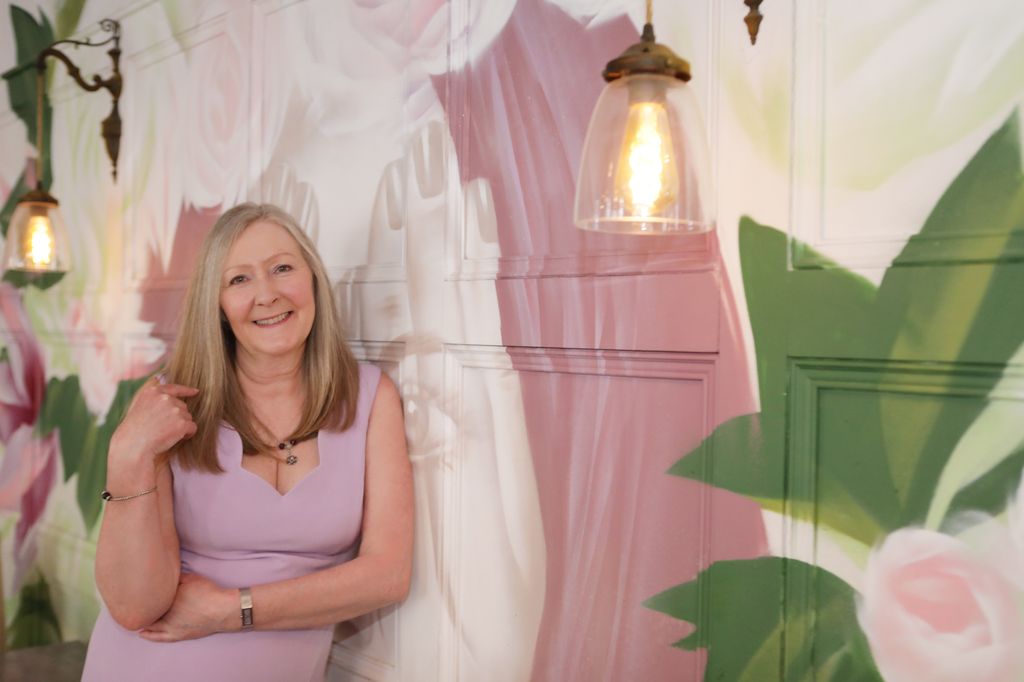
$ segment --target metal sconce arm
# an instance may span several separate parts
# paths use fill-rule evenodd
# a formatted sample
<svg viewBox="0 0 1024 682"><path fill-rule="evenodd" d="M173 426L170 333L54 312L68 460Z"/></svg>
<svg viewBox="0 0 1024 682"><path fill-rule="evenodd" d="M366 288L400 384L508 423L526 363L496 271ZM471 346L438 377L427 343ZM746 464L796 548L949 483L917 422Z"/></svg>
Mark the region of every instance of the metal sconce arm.
<svg viewBox="0 0 1024 682"><path fill-rule="evenodd" d="M69 40L57 41L40 52L36 60L37 78L37 179L41 177L40 159L42 155L42 119L44 82L47 58L52 57L64 63L71 78L83 89L90 92L106 89L112 96L112 111L101 125L101 131L109 157L113 167L112 174L116 182L121 130L121 120L119 112L119 99L121 94L123 81L119 66L121 29L118 21L111 19L105 19L99 23L103 30L112 33L111 37L101 42ZM90 81L83 78L81 71L64 52L56 48L61 45L72 45L76 47L101 47L109 44L113 45L107 52L111 59L113 67L112 75L105 79L95 74Z"/></svg>

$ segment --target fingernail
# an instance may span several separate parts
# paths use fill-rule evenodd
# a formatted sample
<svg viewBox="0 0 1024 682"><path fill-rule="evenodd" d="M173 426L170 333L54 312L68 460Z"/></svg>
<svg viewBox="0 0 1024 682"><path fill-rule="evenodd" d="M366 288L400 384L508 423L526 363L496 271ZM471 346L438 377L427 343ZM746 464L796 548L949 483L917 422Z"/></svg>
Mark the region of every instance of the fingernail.
<svg viewBox="0 0 1024 682"><path fill-rule="evenodd" d="M434 121L427 124L413 140L413 161L414 171L421 197L428 198L439 195L444 187L445 171L444 146L444 126L439 122Z"/></svg>

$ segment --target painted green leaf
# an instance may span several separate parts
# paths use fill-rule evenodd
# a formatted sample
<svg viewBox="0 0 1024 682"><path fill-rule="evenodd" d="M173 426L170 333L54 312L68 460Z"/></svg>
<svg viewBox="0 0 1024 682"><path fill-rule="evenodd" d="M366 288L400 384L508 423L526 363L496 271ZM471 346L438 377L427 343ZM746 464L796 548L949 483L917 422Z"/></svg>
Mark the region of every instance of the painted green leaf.
<svg viewBox="0 0 1024 682"><path fill-rule="evenodd" d="M17 65L34 64L39 53L54 41L54 33L48 18L42 12L38 22L26 11L14 5L10 5L10 17L16 45ZM34 144L36 139L37 73L34 67L22 71L8 78L7 84L10 106L27 127L29 140ZM52 110L48 98L44 92L43 113L43 133L47 151L51 134ZM43 158L43 172L42 183L44 187L50 187L52 183L51 165L49 152L45 151Z"/></svg>
<svg viewBox="0 0 1024 682"><path fill-rule="evenodd" d="M810 518L871 546L887 531L923 522L943 468L961 437L986 406L985 395L1024 339L1024 270L1017 262L1018 236L1024 234L1024 181L1017 119L1015 115L987 141L943 196L919 236L947 250L972 240L945 238L957 226L961 234L974 229L1002 243L993 262L975 262L975 251L964 255L965 265L925 264L919 260L890 267L878 289L802 244L796 246L824 267L812 270L790 270L785 234L746 218L740 224L741 263L755 345L762 413L729 420L669 471L754 498L766 507L780 512L785 499L790 513ZM1006 505L1009 485L1019 482L1024 455L1014 455L957 495L950 510L981 509L996 512ZM856 385L845 389L843 377L831 377L830 390L813 393L814 427L787 422L795 413L806 422L806 415L793 408L804 366L815 358L849 358L844 369L856 377ZM889 377L902 367L920 368L937 361L956 369L932 373L930 393L886 388ZM813 460L813 486L798 487L786 470L797 447L805 447L800 456ZM949 386L956 381L971 383L973 394L960 396ZM806 431L813 442L801 446L793 427ZM921 246L908 244L908 251L919 254Z"/></svg>
<svg viewBox="0 0 1024 682"><path fill-rule="evenodd" d="M7 633L8 646L13 649L59 643L62 639L60 625L53 607L49 587L42 575L37 573L37 579L26 583L21 590L19 605Z"/></svg>
<svg viewBox="0 0 1024 682"><path fill-rule="evenodd" d="M881 681L870 654L868 645L857 624L853 591L845 582L824 570L798 561L774 557L717 562L701 573L696 580L668 589L645 602L645 606L696 625L695 631L675 645L686 650L707 649L705 680L762 682L766 680L818 680L822 682Z"/></svg>
<svg viewBox="0 0 1024 682"><path fill-rule="evenodd" d="M103 424L98 424L95 416L90 413L85 402L77 376L70 376L64 379L51 379L47 386L44 401L36 427L40 435L46 435L58 428L65 480L77 473L76 497L87 528L92 528L98 519L101 511L100 491L104 488L106 476L106 458L110 440L134 394L144 382L145 378L120 381L114 399Z"/></svg>
<svg viewBox="0 0 1024 682"><path fill-rule="evenodd" d="M43 291L56 284L63 279L65 273L61 272L57 272L35 273L10 270L4 272L2 280L7 282L18 288L23 288L31 285Z"/></svg>
<svg viewBox="0 0 1024 682"><path fill-rule="evenodd" d="M52 378L48 383L44 395L44 400L36 425L36 431L41 436L49 435L54 429L59 429L59 437L65 481L77 472L83 451L93 446L89 439L95 440L95 417L89 412L81 392L78 377L73 375L63 379Z"/></svg>
<svg viewBox="0 0 1024 682"><path fill-rule="evenodd" d="M0 235L6 237L7 230L18 200L24 193L28 191L23 172L19 176L11 192L7 198L0 212Z"/></svg>
<svg viewBox="0 0 1024 682"><path fill-rule="evenodd" d="M29 12L16 5L11 4L10 9L11 23L15 37L16 47L16 64L33 63L39 53L54 41L53 30L47 17L41 12L38 22Z"/></svg>
<svg viewBox="0 0 1024 682"><path fill-rule="evenodd" d="M79 475L76 493L87 527L91 528L99 518L102 508L99 492L106 486L106 459L111 438L122 418L135 393L146 380L146 376L138 379L127 380L119 382L114 399L103 424L96 428L96 435L91 447L84 451L78 470Z"/></svg>
<svg viewBox="0 0 1024 682"><path fill-rule="evenodd" d="M1021 476L1024 469L1024 447L1016 449L1012 455L1004 460L985 475L964 488L953 498L947 518L961 511L975 510L997 515L1006 507L1007 501L1013 498L1021 484Z"/></svg>
<svg viewBox="0 0 1024 682"><path fill-rule="evenodd" d="M797 324L800 334L813 335L848 355L870 353L863 331L871 325L876 296L875 287L861 277L837 267L808 273L789 273L786 235L744 217L740 225L740 250L757 360L762 413L738 417L719 426L701 445L670 469L670 473L699 480L754 498L766 507L781 511L782 501L787 498L787 406L792 362L789 350ZM865 423L878 423L877 400L869 400L843 413L848 419L833 428L853 430L859 436L855 453L840 447L821 453L816 464L819 474L817 499L802 498L789 489L788 500L794 513L816 514L819 522L831 526L870 546L883 528L897 527L901 516L900 504L888 475L889 465L877 428L864 430ZM870 476L861 475L860 471L878 472ZM809 286L808 275L816 280Z"/></svg>
<svg viewBox="0 0 1024 682"><path fill-rule="evenodd" d="M10 17L16 44L17 65L33 65L37 55L54 41L53 29L44 13L38 22L26 11L11 4ZM37 115L37 70L31 67L5 76L11 109L26 125L29 142L36 145ZM3 280L20 289L30 285L45 290L63 279L63 273L29 273L8 271L3 274ZM52 113L48 95L44 91L42 113L44 146L42 158L42 187L52 186L52 167L49 143L51 139ZM0 231L5 236L17 202L29 188L22 173L0 212Z"/></svg>
<svg viewBox="0 0 1024 682"><path fill-rule="evenodd" d="M84 7L85 0L66 0L60 4L59 9L56 14L56 33L57 39L67 39L76 29Z"/></svg>
<svg viewBox="0 0 1024 682"><path fill-rule="evenodd" d="M889 342L889 357L896 359L939 359L954 363L960 368L980 367L972 382L981 393L990 390L1000 379L999 371L1012 359L1024 340L1024 270L1017 261L1024 257L1024 174L1021 163L1020 116L1014 115L990 137L947 190L917 236L913 237L895 263L918 263L924 250L941 250L940 257L952 256L972 264L949 267L891 267L880 286L879 315L903 321ZM901 460L899 484L905 491L906 521L915 523L925 521L921 510L929 507L941 474L958 442L987 406L983 398L935 401L912 414L891 408L898 397L886 396L880 404L885 447ZM953 514L967 509L1002 510L1008 498L1007 485L1019 483L1023 461L1020 456L1011 458L970 486L971 492L957 497L946 514Z"/></svg>

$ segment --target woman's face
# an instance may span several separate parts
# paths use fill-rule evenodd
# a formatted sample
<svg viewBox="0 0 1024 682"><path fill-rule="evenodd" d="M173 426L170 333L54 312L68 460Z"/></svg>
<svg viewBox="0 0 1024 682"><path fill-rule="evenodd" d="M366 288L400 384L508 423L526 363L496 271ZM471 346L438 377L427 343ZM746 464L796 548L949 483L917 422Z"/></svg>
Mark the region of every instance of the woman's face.
<svg viewBox="0 0 1024 682"><path fill-rule="evenodd" d="M312 273L303 256L299 245L284 228L272 222L258 221L245 228L230 248L221 275L220 306L236 338L239 359L262 361L301 354L315 318L315 304Z"/></svg>

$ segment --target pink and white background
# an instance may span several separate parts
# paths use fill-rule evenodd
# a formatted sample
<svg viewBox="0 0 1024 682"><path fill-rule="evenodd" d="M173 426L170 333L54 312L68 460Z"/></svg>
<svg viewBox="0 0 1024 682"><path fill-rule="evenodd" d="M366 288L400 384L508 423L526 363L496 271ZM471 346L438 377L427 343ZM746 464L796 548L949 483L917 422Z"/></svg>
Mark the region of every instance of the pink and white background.
<svg viewBox="0 0 1024 682"><path fill-rule="evenodd" d="M712 672L707 645L672 647L695 626L645 602L714 566L777 555L827 569L856 592L857 614L846 621L864 632L877 671L885 680L961 680L959 665L991 665L991 680L1016 679L1024 664L1009 650L1021 643L1022 500L942 523L956 494L992 471L1018 489L1024 357L981 350L969 358L928 350L913 361L979 364L999 376L966 432L949 437L948 464L929 489L929 514L870 536L846 535L716 479L713 457L702 476L671 476L666 471L731 420L789 404L785 392L770 393L740 228L744 215L770 226L871 290L881 291L892 265L984 144L1015 114L1024 93L1024 19L1012 0L983 3L911 0L840 3L768 0L758 46L748 45L741 0L655 0L657 37L691 62L713 156L719 229L711 235L654 239L582 233L570 224L577 164L604 63L636 40L643 10L640 0L223 0L8 2L0 22L0 71L16 65L13 6L76 37L96 36L99 19L114 17L123 24L124 132L117 184L97 133L109 101L77 90L60 68L51 79L53 184L73 241L74 270L48 290L0 284L0 527L5 605L9 628L26 608L26 588L42 579L62 639L87 639L99 605L92 578L98 512L83 507L82 477L103 469L62 448L63 413L46 416L46 388L74 376L98 433L126 383L156 369L175 340L177 310L199 241L222 209L244 200L273 202L292 212L315 238L335 283L357 356L382 365L401 385L416 479L417 519L414 584L406 604L339 626L329 674L333 680L697 680ZM11 103L0 101L0 198L7 200L35 149ZM913 467L901 446L900 407L883 410L890 461ZM714 630L720 609L752 608L704 594L700 626ZM984 261L1011 269L1021 223L1009 222L1006 251ZM978 288L969 259L954 260L967 299ZM103 67L105 55L78 51L84 72ZM823 351L845 359L858 331ZM1020 324L994 330L1024 348ZM782 270L801 274L800 250ZM910 303L907 318L924 317L926 305ZM961 656L935 657L952 640ZM943 320L917 332L939 338ZM1021 309L1009 292L1001 299L1010 313ZM934 604L938 588L957 599ZM776 318L783 336L793 317ZM938 635L918 638L921 622Z"/></svg>

